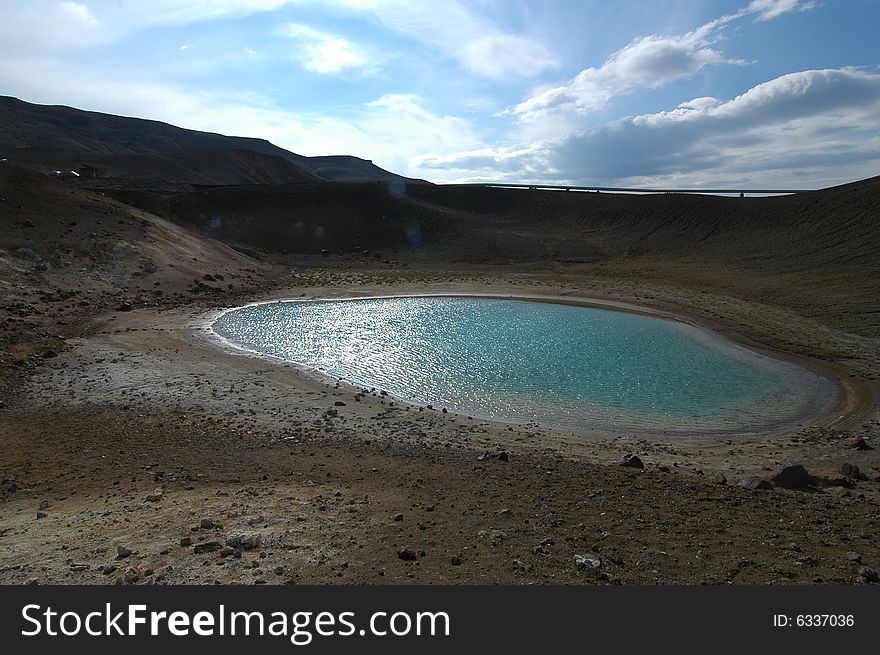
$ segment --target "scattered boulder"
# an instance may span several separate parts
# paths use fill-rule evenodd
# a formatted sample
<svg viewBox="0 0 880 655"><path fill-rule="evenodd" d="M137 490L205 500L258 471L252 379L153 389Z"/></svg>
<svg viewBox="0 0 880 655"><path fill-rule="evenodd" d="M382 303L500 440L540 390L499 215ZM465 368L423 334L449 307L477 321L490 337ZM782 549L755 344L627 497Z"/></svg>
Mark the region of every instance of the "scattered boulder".
<svg viewBox="0 0 880 655"><path fill-rule="evenodd" d="M500 530L491 530L489 533L489 539L493 546L496 545L502 541L507 538L506 533Z"/></svg>
<svg viewBox="0 0 880 655"><path fill-rule="evenodd" d="M223 548L223 544L221 542L214 540L207 541L194 545L193 549L196 554L211 552L219 550Z"/></svg>
<svg viewBox="0 0 880 655"><path fill-rule="evenodd" d="M130 584L135 584L143 577L143 573L141 569L137 567L131 567L125 571L124 575L124 579L125 583Z"/></svg>
<svg viewBox="0 0 880 655"><path fill-rule="evenodd" d="M841 465L840 471L846 478L850 478L854 480L862 479L862 475L857 465L846 463Z"/></svg>
<svg viewBox="0 0 880 655"><path fill-rule="evenodd" d="M775 486L790 489L801 489L810 485L814 480L813 478L801 464L787 465L771 475L770 480Z"/></svg>
<svg viewBox="0 0 880 655"><path fill-rule="evenodd" d="M134 554L134 551L126 546L121 544L117 544L116 549L117 555L117 559L124 559Z"/></svg>
<svg viewBox="0 0 880 655"><path fill-rule="evenodd" d="M156 488L152 493L147 495L144 499L148 502L159 502L163 498L164 492L161 488Z"/></svg>
<svg viewBox="0 0 880 655"><path fill-rule="evenodd" d="M231 534L226 537L226 546L240 550L252 550L260 547L262 543L262 534L254 532L243 532L241 533L235 533Z"/></svg>
<svg viewBox="0 0 880 655"><path fill-rule="evenodd" d="M503 450L498 451L488 451L482 454L477 457L478 461L485 461L492 460L505 462L509 462L509 457L507 452Z"/></svg>
<svg viewBox="0 0 880 655"><path fill-rule="evenodd" d="M132 311L133 307L132 303L126 301L124 302L123 302L118 306L117 311L125 312Z"/></svg>
<svg viewBox="0 0 880 655"><path fill-rule="evenodd" d="M620 466L640 469L644 469L644 464L640 458L636 455L631 453L623 456L618 462Z"/></svg>
<svg viewBox="0 0 880 655"><path fill-rule="evenodd" d="M772 484L767 480L757 476L750 476L745 478L744 478L737 483L737 486L747 489L753 490L766 489L772 489Z"/></svg>
<svg viewBox="0 0 880 655"><path fill-rule="evenodd" d="M870 447L862 436L852 436L847 441L847 445L851 448L857 450L866 450L870 449Z"/></svg>
<svg viewBox="0 0 880 655"><path fill-rule="evenodd" d="M597 570L602 566L602 561L600 557L594 553L591 552L581 555L576 554L574 557L576 570L583 571Z"/></svg>
<svg viewBox="0 0 880 655"><path fill-rule="evenodd" d="M417 559L417 553L412 549L407 547L403 547L398 550L397 554L400 559L406 561L413 561Z"/></svg>

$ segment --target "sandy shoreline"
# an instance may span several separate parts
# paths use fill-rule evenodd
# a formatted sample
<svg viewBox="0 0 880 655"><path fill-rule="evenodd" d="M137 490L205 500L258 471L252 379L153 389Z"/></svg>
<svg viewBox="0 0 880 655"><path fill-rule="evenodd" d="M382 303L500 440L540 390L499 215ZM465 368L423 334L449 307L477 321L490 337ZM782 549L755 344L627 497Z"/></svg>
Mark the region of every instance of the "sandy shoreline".
<svg viewBox="0 0 880 655"><path fill-rule="evenodd" d="M267 365L275 376L284 376L276 382L287 394L338 392L339 381L320 372L259 354L247 352L233 345L218 348L217 336L210 327L211 318L229 308L206 311L192 308L182 308L150 313L138 312L106 315L105 325L114 327L117 335L123 335L125 343L119 354L126 349L134 356L149 355L159 371L151 380L143 380L136 386L156 401L195 407L213 407L213 411L227 412L228 408L215 398L201 398L197 389L188 388L182 393L168 393L156 384L161 379L166 386L172 380L184 386L186 380L201 373L191 367L181 371L177 361L156 357L163 350L188 351L195 362L210 362L227 375L264 375ZM877 411L876 398L869 385L851 378L845 368L792 353L766 349L771 355L818 371L839 384L841 389L834 409L801 426L772 433L708 436L690 435L666 437L654 434L576 433L545 426L525 425L515 426L519 431L538 432L555 447L562 445L567 452L579 456L595 456L595 447L602 451L626 449L629 442L643 448L656 443L693 450L695 454L709 452L713 443L745 443L774 436L785 438L804 428L842 429ZM488 290L477 290L470 286L449 285L441 289L430 289L430 295L451 295L466 294L500 297L516 296L526 299L618 308L686 322L733 340L737 344L762 352L763 347L730 330L719 330L705 319L679 309L657 308L626 301L596 297L581 298L551 293L529 294L507 284ZM113 398L141 376L137 370L128 370L121 361L102 374L106 384L98 383L91 388L67 377L68 368L58 380L37 376L30 388L39 388L41 397L72 395L81 402L114 404ZM309 290L301 297L312 300L369 297L377 295L367 290L325 288ZM450 413L443 419L490 426L492 431L505 437L509 424ZM382 295L424 295L427 291L402 285L382 289ZM292 296L291 289L279 288L251 302L271 302ZM122 344L110 339L112 345L93 339L87 344L113 350ZM254 408L263 405L259 397L247 399ZM720 468L720 464L703 461L707 468ZM145 341L139 335L148 332L152 337ZM360 391L352 387L347 393L354 394ZM419 409L400 399L408 408Z"/></svg>

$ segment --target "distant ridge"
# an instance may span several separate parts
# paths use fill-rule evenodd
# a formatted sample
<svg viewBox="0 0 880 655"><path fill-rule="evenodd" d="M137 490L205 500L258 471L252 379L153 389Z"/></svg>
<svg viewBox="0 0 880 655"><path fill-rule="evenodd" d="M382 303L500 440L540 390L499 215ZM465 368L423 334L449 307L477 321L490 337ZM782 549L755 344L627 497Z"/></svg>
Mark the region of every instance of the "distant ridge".
<svg viewBox="0 0 880 655"><path fill-rule="evenodd" d="M366 160L349 155L308 157L285 150L264 139L230 136L181 128L158 121L81 110L65 106L32 104L13 97L0 96L0 155L17 164L38 170L84 167L100 177L200 184L281 184L302 181L337 181L426 183L387 171Z"/></svg>

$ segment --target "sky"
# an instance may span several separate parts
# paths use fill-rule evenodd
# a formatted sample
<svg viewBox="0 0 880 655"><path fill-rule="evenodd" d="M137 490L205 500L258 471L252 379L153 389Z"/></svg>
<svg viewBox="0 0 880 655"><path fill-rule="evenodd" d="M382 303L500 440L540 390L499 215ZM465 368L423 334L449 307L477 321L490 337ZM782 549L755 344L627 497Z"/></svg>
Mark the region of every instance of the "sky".
<svg viewBox="0 0 880 655"><path fill-rule="evenodd" d="M398 173L439 182L481 181L585 185L705 188L820 188L880 174L880 0L175 0L0 0L0 93L36 102L160 120L191 129L262 138L303 155L353 154Z"/></svg>

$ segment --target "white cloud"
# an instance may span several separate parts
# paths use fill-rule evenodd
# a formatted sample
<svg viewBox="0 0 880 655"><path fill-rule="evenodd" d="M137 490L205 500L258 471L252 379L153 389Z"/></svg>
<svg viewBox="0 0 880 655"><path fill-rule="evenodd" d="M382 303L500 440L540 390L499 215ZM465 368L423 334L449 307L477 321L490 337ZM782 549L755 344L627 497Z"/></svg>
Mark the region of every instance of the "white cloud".
<svg viewBox="0 0 880 655"><path fill-rule="evenodd" d="M294 56L296 60L300 61L305 69L314 72L324 74L339 73L346 70L358 68L365 69L372 67L370 58L351 42L339 36L318 30L305 25L290 23L279 28L279 34L295 40L297 52Z"/></svg>
<svg viewBox="0 0 880 655"><path fill-rule="evenodd" d="M78 22L93 25L97 22L90 12L88 6L68 0L64 0L60 4L61 11L65 16Z"/></svg>
<svg viewBox="0 0 880 655"><path fill-rule="evenodd" d="M614 53L601 66L586 68L565 84L538 92L505 111L526 122L533 122L551 118L558 121L561 113L583 114L603 110L614 97L642 88L654 89L694 76L707 66L715 64L744 64L743 60L730 60L713 47L724 35L724 31L730 23L745 16L757 15L757 20L766 21L795 10L803 11L815 7L816 2L800 0L753 0L748 6L736 12L711 21L692 31L679 35L651 35L635 39L622 49Z"/></svg>
<svg viewBox="0 0 880 655"><path fill-rule="evenodd" d="M474 3L449 0L439 4L406 0L335 0L336 3L349 9L367 12L388 29L452 58L465 68L482 76L496 80L531 78L559 65L550 48L534 38L504 30L497 22L473 9Z"/></svg>
<svg viewBox="0 0 880 655"><path fill-rule="evenodd" d="M788 186L795 177L805 184L818 186L874 175L880 172L880 74L846 68L794 72L759 85L724 103L713 98L700 98L681 104L673 110L621 119L597 128L534 144L530 147L481 149L420 159L419 165L456 179L471 178L572 183L638 185L681 184L688 186L707 184L767 186L772 182Z"/></svg>
<svg viewBox="0 0 880 655"><path fill-rule="evenodd" d="M752 0L744 11L751 14L757 14L756 20L761 21L767 21L789 12L794 11L805 11L816 7L817 2L813 1L797 0Z"/></svg>
<svg viewBox="0 0 880 655"><path fill-rule="evenodd" d="M693 31L677 36L648 36L636 39L610 57L598 68L591 67L582 71L566 84L537 93L516 105L507 111L526 121L541 120L562 112L587 113L604 109L612 98L639 88L657 88L678 80L691 77L710 64L733 63L711 46L719 37L719 21L714 21Z"/></svg>

